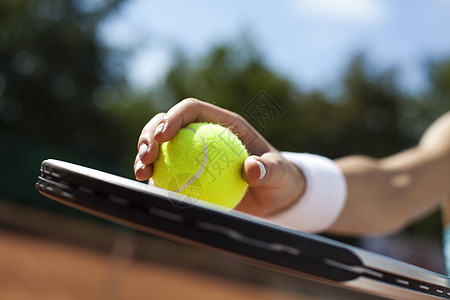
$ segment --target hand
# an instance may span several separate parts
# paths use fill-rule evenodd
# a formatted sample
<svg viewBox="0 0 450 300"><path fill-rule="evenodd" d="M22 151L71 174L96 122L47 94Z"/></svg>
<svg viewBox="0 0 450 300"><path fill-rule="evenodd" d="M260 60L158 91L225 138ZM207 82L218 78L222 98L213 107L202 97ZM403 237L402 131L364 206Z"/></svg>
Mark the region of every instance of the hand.
<svg viewBox="0 0 450 300"><path fill-rule="evenodd" d="M243 118L235 113L195 99L186 99L174 106L166 113L161 113L153 117L144 127L138 141L138 153L135 160L134 167L136 179L141 181L150 179L152 175L152 164L159 156L159 144L171 140L181 128L193 122L208 122L221 124L230 127L234 133L238 136L247 148L250 154L243 166L243 178L249 185L248 191L236 209L248 213L258 216L265 217L287 208L297 201L303 193L305 188L305 180L301 171L295 165L283 158L281 154L271 145Z"/></svg>

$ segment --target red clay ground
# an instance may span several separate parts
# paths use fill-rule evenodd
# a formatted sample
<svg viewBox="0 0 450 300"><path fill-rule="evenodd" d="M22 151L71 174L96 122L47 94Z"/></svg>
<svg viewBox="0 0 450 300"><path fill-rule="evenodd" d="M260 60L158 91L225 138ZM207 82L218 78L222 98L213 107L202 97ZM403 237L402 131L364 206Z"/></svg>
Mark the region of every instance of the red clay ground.
<svg viewBox="0 0 450 300"><path fill-rule="evenodd" d="M234 258L213 252L172 242L105 223L88 222L53 213L18 206L9 202L0 202L0 300L76 300L167 299L223 300L227 299L290 300L296 299L371 300L379 298L350 291L250 265Z"/></svg>
<svg viewBox="0 0 450 300"><path fill-rule="evenodd" d="M196 299L200 300L243 299L278 300L299 299L286 293L224 280L171 267L165 267L157 264L141 263L111 256L87 249L80 248L46 240L42 240L5 231L0 231L0 299L23 300L30 300L101 299Z"/></svg>

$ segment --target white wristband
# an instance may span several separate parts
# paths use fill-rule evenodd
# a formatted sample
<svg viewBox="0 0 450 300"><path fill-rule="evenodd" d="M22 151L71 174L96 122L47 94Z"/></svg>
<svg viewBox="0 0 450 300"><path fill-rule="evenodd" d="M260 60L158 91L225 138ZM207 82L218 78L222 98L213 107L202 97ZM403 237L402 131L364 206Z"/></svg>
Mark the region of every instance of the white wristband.
<svg viewBox="0 0 450 300"><path fill-rule="evenodd" d="M322 156L312 154L304 153L282 152L283 157L292 162L300 168L304 175L306 180L306 188L304 193L297 203L285 210L275 215L268 218L269 219L295 229L307 232L320 232L325 230L335 222L341 213L346 201L347 193L347 188L346 181L341 169L330 159Z"/></svg>

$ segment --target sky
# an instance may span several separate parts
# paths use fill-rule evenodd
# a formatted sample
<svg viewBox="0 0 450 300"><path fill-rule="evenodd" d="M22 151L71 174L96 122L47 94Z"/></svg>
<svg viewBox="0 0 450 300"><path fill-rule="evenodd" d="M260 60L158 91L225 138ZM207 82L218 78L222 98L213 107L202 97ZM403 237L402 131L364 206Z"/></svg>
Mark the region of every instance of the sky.
<svg viewBox="0 0 450 300"><path fill-rule="evenodd" d="M188 1L174 0L130 0L101 24L98 35L107 45L123 50L132 50L127 60L125 74L134 88L144 90L158 84L170 66L174 48L181 49L190 57L195 58L207 54L211 47L222 42L235 42L246 33L263 56L269 67L289 78L300 87L307 90L332 88L338 81L352 57L359 53L365 53L372 68L380 72L394 66L398 69L400 84L407 91L418 91L426 87L424 68L427 60L450 57L450 1L446 0L272 0L221 1L193 0Z"/></svg>

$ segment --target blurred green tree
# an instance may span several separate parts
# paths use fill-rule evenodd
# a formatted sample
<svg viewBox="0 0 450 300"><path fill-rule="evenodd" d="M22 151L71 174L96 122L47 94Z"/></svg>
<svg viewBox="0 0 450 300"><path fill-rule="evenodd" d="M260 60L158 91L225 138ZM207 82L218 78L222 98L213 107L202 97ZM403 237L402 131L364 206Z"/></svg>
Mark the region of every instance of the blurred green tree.
<svg viewBox="0 0 450 300"><path fill-rule="evenodd" d="M102 20L122 2L118 0L102 1L94 5L86 1L60 1L56 0L28 1L0 1L0 124L3 129L21 135L23 139L35 139L71 151L82 153L99 150L105 155L114 156L114 152L108 151L103 147L105 138L110 143L114 143L114 138L108 125L107 118L94 104L99 88L120 85L123 81L121 77L109 71L105 63L109 49L105 48L96 37L97 24Z"/></svg>
<svg viewBox="0 0 450 300"><path fill-rule="evenodd" d="M98 24L121 4L122 0L88 1L80 1L44 0L40 1L9 0L0 2L0 152L2 172L0 176L1 185L0 196L16 201L37 205L48 202L35 200L41 199L34 186L40 163L45 158L62 158L76 162L90 161L93 166L108 166L107 161L121 155L126 147L121 141L121 127L103 112L99 104L103 98L114 94L124 83L123 78L109 68L107 62L112 50L105 47L96 36Z"/></svg>
<svg viewBox="0 0 450 300"><path fill-rule="evenodd" d="M450 110L450 57L445 59L432 60L427 64L427 69L429 84L427 89L420 99L421 109L424 121L428 122L437 118L444 111Z"/></svg>
<svg viewBox="0 0 450 300"><path fill-rule="evenodd" d="M181 99L191 96L216 104L239 113L244 116L274 144L281 149L314 152L334 157L357 153L378 156L387 155L400 150L411 144L411 138L404 136L398 125L402 114L402 105L407 99L396 85L396 70L388 70L379 74L372 74L363 55L355 57L349 66L343 79L341 96L334 98L320 91L304 92L286 78L270 69L264 62L262 57L249 41L228 45L219 45L206 56L197 60L190 61L183 57L179 58L168 74L164 86L167 103L167 109ZM281 113L273 115L267 114L264 126L251 116L248 109L262 92Z"/></svg>

